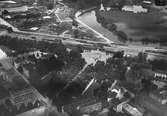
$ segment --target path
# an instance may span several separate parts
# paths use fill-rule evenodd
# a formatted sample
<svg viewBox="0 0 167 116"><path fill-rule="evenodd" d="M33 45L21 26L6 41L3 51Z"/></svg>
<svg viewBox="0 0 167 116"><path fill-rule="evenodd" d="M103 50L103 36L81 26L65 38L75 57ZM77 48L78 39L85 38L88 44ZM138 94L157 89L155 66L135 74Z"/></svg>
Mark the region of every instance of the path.
<svg viewBox="0 0 167 116"><path fill-rule="evenodd" d="M85 70L89 65L90 64L85 64L84 66L73 79L68 83L67 83L65 87L63 87L63 89L55 95L58 96L66 89L70 86L72 82L73 82L79 78L80 74L82 74L83 70L84 72Z"/></svg>

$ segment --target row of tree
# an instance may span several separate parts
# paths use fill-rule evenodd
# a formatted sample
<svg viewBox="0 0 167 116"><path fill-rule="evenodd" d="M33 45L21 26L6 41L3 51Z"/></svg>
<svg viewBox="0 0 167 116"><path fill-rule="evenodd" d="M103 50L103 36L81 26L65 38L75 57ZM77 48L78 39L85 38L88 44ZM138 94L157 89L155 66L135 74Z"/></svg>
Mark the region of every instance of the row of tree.
<svg viewBox="0 0 167 116"><path fill-rule="evenodd" d="M166 46L167 44L167 40L165 39L154 39L148 38L144 38L141 40L143 44L150 44L148 43L155 44L160 43L161 46Z"/></svg>

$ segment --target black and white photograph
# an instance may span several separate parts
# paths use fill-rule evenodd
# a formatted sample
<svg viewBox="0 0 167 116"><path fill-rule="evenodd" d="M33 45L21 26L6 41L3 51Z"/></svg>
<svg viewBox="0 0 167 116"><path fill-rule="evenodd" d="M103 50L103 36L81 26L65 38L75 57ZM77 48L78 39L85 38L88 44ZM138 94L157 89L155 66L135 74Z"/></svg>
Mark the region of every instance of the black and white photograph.
<svg viewBox="0 0 167 116"><path fill-rule="evenodd" d="M0 0L0 116L167 116L167 0Z"/></svg>

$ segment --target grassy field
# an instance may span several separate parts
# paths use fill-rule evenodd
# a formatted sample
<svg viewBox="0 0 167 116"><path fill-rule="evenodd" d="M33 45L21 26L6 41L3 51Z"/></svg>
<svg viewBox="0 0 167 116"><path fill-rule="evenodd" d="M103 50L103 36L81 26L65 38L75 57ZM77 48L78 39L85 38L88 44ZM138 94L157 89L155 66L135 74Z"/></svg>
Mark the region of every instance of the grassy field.
<svg viewBox="0 0 167 116"><path fill-rule="evenodd" d="M118 26L118 30L125 32L128 36L129 38L136 39L148 38L155 39L166 39L167 35L166 30L167 32L167 12L158 11L154 11L147 13L141 13L137 14L130 12L123 12L119 10L110 10L112 11L104 12L100 12L100 15L105 18L108 22L114 23Z"/></svg>

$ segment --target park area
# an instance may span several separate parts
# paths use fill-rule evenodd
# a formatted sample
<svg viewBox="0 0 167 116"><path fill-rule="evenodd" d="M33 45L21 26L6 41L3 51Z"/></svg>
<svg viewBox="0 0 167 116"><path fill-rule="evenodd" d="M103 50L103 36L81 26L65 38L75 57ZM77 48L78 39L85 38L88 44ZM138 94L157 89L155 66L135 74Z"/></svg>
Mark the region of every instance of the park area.
<svg viewBox="0 0 167 116"><path fill-rule="evenodd" d="M131 39L138 41L139 40L147 38L149 39L158 40L165 40L167 35L166 31L167 29L167 21L166 23L167 16L166 18L167 13L166 9L161 10L159 9L150 10L146 13L136 13L123 11L116 9L112 9L112 10L104 12L100 12L100 15L108 22L116 24L118 32L119 31L121 31L127 34L128 38Z"/></svg>

